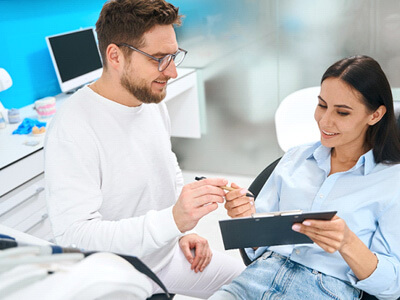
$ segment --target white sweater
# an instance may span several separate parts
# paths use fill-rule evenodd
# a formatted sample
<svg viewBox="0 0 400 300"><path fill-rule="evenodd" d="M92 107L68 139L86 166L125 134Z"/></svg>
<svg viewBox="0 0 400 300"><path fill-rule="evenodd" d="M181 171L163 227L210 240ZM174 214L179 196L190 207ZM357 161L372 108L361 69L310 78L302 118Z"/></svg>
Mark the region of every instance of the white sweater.
<svg viewBox="0 0 400 300"><path fill-rule="evenodd" d="M122 253L138 256L156 272L166 264L171 258L178 239L181 235L173 219L172 207L180 193L183 183L183 178L170 142L170 122L165 104L143 104L138 107L128 107L102 97L94 92L88 87L84 87L66 100L50 124L45 140L45 161L46 195L50 220L57 243L64 246L75 245L86 250L98 250Z"/></svg>

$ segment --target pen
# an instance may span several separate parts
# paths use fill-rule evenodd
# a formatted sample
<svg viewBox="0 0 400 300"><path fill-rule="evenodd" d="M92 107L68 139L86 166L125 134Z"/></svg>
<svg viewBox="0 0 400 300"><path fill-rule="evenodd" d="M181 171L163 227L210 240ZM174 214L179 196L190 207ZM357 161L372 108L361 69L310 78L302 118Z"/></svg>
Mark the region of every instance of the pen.
<svg viewBox="0 0 400 300"><path fill-rule="evenodd" d="M231 187L225 186L220 186L220 188L221 188L228 191L233 191L237 189ZM205 179L207 178L205 177L201 176L203 177L195 177L195 180L198 181ZM249 192L245 194L247 195L245 196L249 197L254 198L254 195Z"/></svg>

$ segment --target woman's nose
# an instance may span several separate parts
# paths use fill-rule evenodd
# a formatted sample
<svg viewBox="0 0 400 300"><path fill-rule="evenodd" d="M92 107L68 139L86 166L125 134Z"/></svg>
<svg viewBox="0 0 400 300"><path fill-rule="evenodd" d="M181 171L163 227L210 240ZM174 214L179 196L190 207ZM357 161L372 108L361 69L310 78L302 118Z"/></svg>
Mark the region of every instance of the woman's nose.
<svg viewBox="0 0 400 300"><path fill-rule="evenodd" d="M319 121L320 125L329 126L332 124L333 120L330 112L327 111L325 112L321 115L321 117Z"/></svg>

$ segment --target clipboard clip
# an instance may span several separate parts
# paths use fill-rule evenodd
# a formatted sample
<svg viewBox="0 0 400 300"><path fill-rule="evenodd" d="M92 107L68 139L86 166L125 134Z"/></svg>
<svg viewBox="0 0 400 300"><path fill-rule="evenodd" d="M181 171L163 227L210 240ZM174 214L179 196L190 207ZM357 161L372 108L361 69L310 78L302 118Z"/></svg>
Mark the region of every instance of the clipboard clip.
<svg viewBox="0 0 400 300"><path fill-rule="evenodd" d="M254 218L263 217L272 217L279 216L294 215L301 214L304 212L301 210L290 210L286 211L269 212L263 213L256 213L252 214L253 219Z"/></svg>

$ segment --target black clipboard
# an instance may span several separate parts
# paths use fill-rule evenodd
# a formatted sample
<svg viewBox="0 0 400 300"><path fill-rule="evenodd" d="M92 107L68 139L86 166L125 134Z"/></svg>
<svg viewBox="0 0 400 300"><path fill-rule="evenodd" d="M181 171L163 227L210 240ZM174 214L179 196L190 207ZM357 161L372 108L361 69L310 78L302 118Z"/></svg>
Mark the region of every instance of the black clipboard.
<svg viewBox="0 0 400 300"><path fill-rule="evenodd" d="M219 223L225 249L226 250L240 248L268 246L293 244L314 243L311 239L305 235L292 230L293 223L301 223L306 219L329 220L333 218L337 211L326 211L324 212L297 213L289 212L282 212L268 213L263 216L262 214L256 214L251 217L224 220L220 220Z"/></svg>

